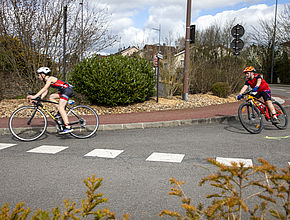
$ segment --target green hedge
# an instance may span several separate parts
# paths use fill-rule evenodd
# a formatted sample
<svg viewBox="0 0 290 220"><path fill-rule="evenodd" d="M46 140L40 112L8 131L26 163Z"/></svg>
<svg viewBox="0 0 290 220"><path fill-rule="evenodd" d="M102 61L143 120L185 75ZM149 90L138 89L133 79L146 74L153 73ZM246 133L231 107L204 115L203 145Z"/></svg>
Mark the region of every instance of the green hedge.
<svg viewBox="0 0 290 220"><path fill-rule="evenodd" d="M224 98L228 97L229 96L231 91L229 85L227 83L223 82L217 82L212 85L212 90L213 94L219 97Z"/></svg>
<svg viewBox="0 0 290 220"><path fill-rule="evenodd" d="M130 57L116 56L102 57L94 56L96 57L89 58L78 64L73 70L71 74L71 81L74 87L74 90L86 96L86 97L91 103L110 106L123 105L139 102L143 102L153 96L155 85L155 75L151 63L143 59Z"/></svg>

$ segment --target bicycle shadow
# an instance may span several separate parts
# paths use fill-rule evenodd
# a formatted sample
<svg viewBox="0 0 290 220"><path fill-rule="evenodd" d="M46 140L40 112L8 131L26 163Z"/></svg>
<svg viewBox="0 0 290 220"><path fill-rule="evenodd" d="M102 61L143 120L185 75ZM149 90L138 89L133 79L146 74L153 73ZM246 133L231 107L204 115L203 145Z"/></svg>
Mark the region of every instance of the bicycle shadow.
<svg viewBox="0 0 290 220"><path fill-rule="evenodd" d="M251 134L241 125L240 121L236 119L236 120L227 121L224 128L225 130L233 133L242 134ZM263 120L263 130L277 130L277 128L270 122L266 122L268 121Z"/></svg>

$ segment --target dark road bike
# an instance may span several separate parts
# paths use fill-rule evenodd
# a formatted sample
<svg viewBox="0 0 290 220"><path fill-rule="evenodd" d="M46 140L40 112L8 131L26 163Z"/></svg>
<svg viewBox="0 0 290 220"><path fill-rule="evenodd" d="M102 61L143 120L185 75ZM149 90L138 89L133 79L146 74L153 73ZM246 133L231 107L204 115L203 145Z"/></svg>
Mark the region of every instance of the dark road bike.
<svg viewBox="0 0 290 220"><path fill-rule="evenodd" d="M253 134L257 134L261 132L263 128L263 122L262 115L265 117L266 121L271 121L273 125L277 127L279 129L286 129L288 124L288 118L287 113L280 103L273 101L272 102L275 109L276 115L279 122L278 124L274 123L273 122L273 118L271 113L265 102L262 101L255 97L255 93L251 91L250 91L243 94L242 93L242 97L248 96L247 97L246 102L241 104L239 107L238 112L238 116L241 123L244 128L249 132Z"/></svg>
<svg viewBox="0 0 290 220"><path fill-rule="evenodd" d="M43 103L47 103L58 104L58 103L42 99L39 97L33 101L33 106L23 106L15 110L12 114L9 119L9 129L13 136L20 140L25 141L33 141L39 139L46 131L49 122L48 121L45 112L55 123L57 132L63 131L65 126L61 117L55 117L52 112L47 110ZM99 125L99 118L95 110L85 105L70 106L68 103L65 108L70 122L69 124L73 130L70 134L74 137L82 139L91 137L97 132Z"/></svg>

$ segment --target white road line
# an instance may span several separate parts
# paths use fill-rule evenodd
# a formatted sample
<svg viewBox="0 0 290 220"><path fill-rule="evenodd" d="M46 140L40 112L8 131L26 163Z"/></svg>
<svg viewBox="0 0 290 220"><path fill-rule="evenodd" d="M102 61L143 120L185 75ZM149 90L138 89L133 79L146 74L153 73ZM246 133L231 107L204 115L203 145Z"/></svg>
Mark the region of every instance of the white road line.
<svg viewBox="0 0 290 220"><path fill-rule="evenodd" d="M147 161L170 162L181 163L185 155L183 154L178 154L164 153L160 153L154 152L145 160Z"/></svg>
<svg viewBox="0 0 290 220"><path fill-rule="evenodd" d="M0 143L0 150L8 148L16 145L16 144Z"/></svg>
<svg viewBox="0 0 290 220"><path fill-rule="evenodd" d="M285 103L285 100L280 98L281 97L272 97L272 99L273 99L279 103L281 104Z"/></svg>
<svg viewBox="0 0 290 220"><path fill-rule="evenodd" d="M32 149L26 152L31 153L36 153L51 154L55 154L68 148L69 147L59 146L54 146L46 145L42 145L42 146Z"/></svg>
<svg viewBox="0 0 290 220"><path fill-rule="evenodd" d="M107 158L114 158L116 157L123 152L123 150L119 150L105 149L95 149L85 155L84 156L94 157Z"/></svg>
<svg viewBox="0 0 290 220"><path fill-rule="evenodd" d="M228 166L232 166L231 163L231 162L235 162L239 164L241 162L243 162L245 165L245 167L249 167L253 166L252 160L250 159L234 158L229 158L217 157L216 160L217 161L224 164L224 165Z"/></svg>

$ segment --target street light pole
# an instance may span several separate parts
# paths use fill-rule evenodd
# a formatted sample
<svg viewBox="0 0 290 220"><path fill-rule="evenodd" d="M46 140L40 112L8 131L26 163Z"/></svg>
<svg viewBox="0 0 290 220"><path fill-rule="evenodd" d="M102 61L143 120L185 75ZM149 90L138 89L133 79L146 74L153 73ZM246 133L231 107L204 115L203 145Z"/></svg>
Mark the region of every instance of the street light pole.
<svg viewBox="0 0 290 220"><path fill-rule="evenodd" d="M156 78L157 78L156 83L156 91L157 89L156 96L156 101L158 104L159 100L159 75L160 59L157 55L157 69L156 73L157 71ZM160 53L160 40L161 30L161 26L159 23L159 28L157 29L158 28L153 28L151 29L155 30L159 32L159 40L158 49L158 53Z"/></svg>
<svg viewBox="0 0 290 220"><path fill-rule="evenodd" d="M273 76L274 62L274 58L275 42L276 29L276 25L277 9L277 1L279 0L276 0L275 12L274 25L273 41L272 44L272 55L271 70L271 78L270 82L273 83Z"/></svg>
<svg viewBox="0 0 290 220"><path fill-rule="evenodd" d="M191 13L191 0L187 0L187 6L186 25L186 33L185 46L185 50L184 69L184 74L183 91L182 98L184 101L188 101L188 87L189 69L190 53L189 49L190 39L190 31Z"/></svg>
<svg viewBox="0 0 290 220"><path fill-rule="evenodd" d="M63 79L65 82L66 78L66 40L67 24L67 5L65 5L63 9Z"/></svg>
<svg viewBox="0 0 290 220"><path fill-rule="evenodd" d="M80 4L81 6L81 11L82 9L81 14L81 52L80 57L82 62L83 57L83 53L84 49L83 50L84 40L83 25L83 0L81 0Z"/></svg>

